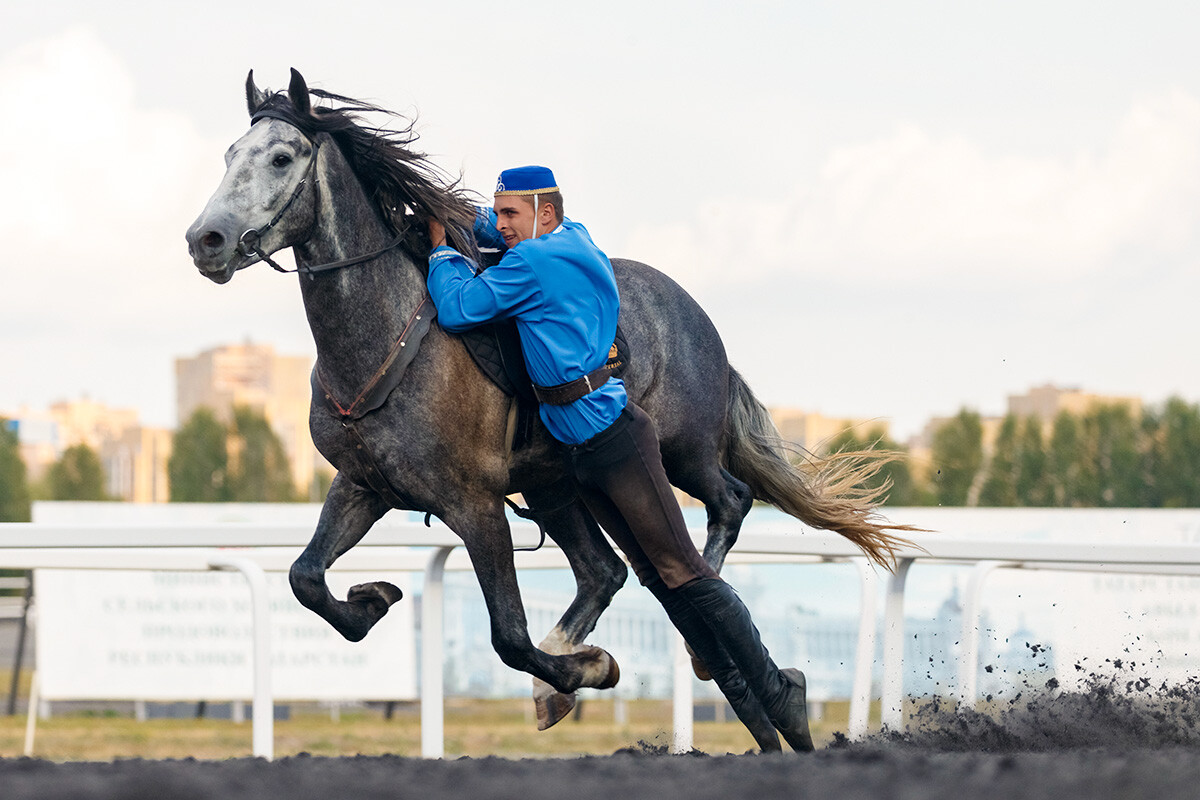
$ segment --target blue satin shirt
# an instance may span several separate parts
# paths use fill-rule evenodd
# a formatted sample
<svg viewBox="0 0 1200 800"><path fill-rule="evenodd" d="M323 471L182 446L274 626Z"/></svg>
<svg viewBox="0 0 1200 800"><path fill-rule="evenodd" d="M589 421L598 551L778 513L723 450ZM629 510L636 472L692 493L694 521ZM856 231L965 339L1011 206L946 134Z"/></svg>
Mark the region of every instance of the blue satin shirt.
<svg viewBox="0 0 1200 800"><path fill-rule="evenodd" d="M614 340L619 310L619 295L609 258L595 246L584 225L566 220L552 232L521 242L506 252L500 263L476 275L472 262L448 246L438 247L429 257L428 287L443 328L456 332L499 319L515 318L529 374L536 385L553 386L577 379L603 365ZM609 427L628 403L623 381L614 378L579 400L567 406L541 404L540 415L550 433L561 442L578 445ZM475 231L481 246L494 246L499 237L494 228L494 211L482 209Z"/></svg>

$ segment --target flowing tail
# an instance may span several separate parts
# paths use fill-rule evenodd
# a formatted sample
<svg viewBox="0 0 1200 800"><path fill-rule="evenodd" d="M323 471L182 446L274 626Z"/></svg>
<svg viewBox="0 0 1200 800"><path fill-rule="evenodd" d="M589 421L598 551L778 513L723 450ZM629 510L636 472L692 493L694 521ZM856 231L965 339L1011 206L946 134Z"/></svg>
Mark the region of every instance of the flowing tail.
<svg viewBox="0 0 1200 800"><path fill-rule="evenodd" d="M788 459L789 447L780 435L769 414L737 371L731 367L727 426L726 468L733 475L750 486L755 499L767 502L813 527L833 531L847 538L862 550L870 560L889 570L894 569L898 550L904 547L921 548L892 532L921 532L919 527L892 524L876 512L886 496L890 483L867 489L866 484L884 465L901 457L895 452L867 451L839 452L820 458L807 454L799 467Z"/></svg>

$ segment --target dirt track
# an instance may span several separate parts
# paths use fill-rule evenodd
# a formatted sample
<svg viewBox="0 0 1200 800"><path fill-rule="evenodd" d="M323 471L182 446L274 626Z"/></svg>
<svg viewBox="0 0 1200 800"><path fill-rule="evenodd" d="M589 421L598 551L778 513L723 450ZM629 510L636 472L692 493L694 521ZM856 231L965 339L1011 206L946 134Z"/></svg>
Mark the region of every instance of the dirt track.
<svg viewBox="0 0 1200 800"><path fill-rule="evenodd" d="M946 798L980 800L1003 798L1066 800L1073 798L1194 798L1200 785L1200 759L1195 749L1082 750L1052 753L933 753L905 747L856 747L801 757L615 755L610 757L543 761L482 759L436 762L391 757L330 759L297 757L270 763L247 759L213 762L175 761L65 764L28 760L0 761L0 784L5 798L173 798L286 798L290 800L345 798L510 798L526 800L641 798L647 797L728 800L732 798Z"/></svg>
<svg viewBox="0 0 1200 800"><path fill-rule="evenodd" d="M608 757L555 760L468 759L436 761L394 757L327 758L295 757L270 763L249 758L224 761L129 761L63 764L27 759L0 760L0 797L10 800L21 798L251 798L291 800L333 800L337 798L511 798L515 800L596 800L775 798L894 798L976 800L1003 798L1062 800L1106 798L1195 798L1200 792L1200 692L1195 681L1183 687L1152 687L1135 680L1096 681L1087 693L1041 695L1012 702L994 717L926 707L906 737L881 737L862 743L842 743L808 756L670 756L646 747L634 747Z"/></svg>

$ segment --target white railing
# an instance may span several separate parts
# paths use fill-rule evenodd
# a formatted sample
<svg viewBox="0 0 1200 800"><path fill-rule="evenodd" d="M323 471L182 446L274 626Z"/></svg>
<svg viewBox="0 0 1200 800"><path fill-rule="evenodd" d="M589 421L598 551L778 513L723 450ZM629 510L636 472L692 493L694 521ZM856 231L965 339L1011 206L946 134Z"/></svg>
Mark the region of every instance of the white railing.
<svg viewBox="0 0 1200 800"><path fill-rule="evenodd" d="M265 600L259 583L264 570L285 570L311 537L310 527L232 524L150 526L0 523L0 568L127 569L172 570L236 569L248 578L255 604L254 754L269 758L273 754L271 699ZM986 532L963 536L938 522L969 528L960 515L913 509L916 524L952 532L914 535L925 550L902 550L894 574L888 575L884 609L882 723L893 730L902 729L904 625L904 602L907 580L913 563L947 563L973 566L965 600L957 690L961 698L972 703L976 695L979 629L983 587L987 577L999 568L1200 576L1200 544L1117 544L1100 541L1014 541ZM437 758L444 754L442 667L443 637L442 578L446 569L470 569L457 537L443 526L385 520L336 564L342 570L423 571L421 715L423 756ZM791 521L744 531L728 563L809 563L846 562L855 564L861 585L859 626L848 732L852 739L866 735L876 637L876 604L880 575L849 542L833 534L810 531ZM691 747L692 680L680 639L676 636L674 749L681 751ZM549 542L542 551L515 553L518 568L565 568L564 555ZM515 524L512 530L516 546L530 546L539 538L531 525ZM1185 518L1188 529L1200 531L1200 511L1195 511ZM703 532L692 532L697 544L703 544ZM909 522L898 510L892 517Z"/></svg>

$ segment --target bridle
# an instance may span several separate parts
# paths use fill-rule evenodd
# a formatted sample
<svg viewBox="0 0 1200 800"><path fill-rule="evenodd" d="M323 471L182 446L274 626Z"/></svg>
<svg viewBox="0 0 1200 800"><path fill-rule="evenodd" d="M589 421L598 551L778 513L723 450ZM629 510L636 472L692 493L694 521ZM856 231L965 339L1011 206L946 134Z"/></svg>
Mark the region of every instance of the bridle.
<svg viewBox="0 0 1200 800"><path fill-rule="evenodd" d="M249 228L240 235L235 251L245 258L258 258L236 267L240 270L263 261L279 273L304 273L311 277L316 273L339 269L370 261L401 245L406 234L406 228L402 228L393 240L380 249L358 256L318 265L303 264L297 258L297 267L291 270L282 267L261 248L262 237L278 224L301 194L310 180L315 194L319 189L320 182L315 176L315 168L319 154L320 142L297 127L298 131L308 139L312 147L312 155L306 171L286 202L269 222L261 228ZM274 118L296 127L294 121L283 114L268 108L258 112L252 117L251 125L263 118ZM314 196L314 218L305 241L311 238L312 228L316 226L315 211L318 205Z"/></svg>

